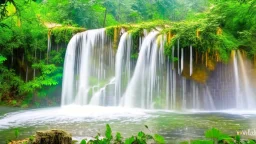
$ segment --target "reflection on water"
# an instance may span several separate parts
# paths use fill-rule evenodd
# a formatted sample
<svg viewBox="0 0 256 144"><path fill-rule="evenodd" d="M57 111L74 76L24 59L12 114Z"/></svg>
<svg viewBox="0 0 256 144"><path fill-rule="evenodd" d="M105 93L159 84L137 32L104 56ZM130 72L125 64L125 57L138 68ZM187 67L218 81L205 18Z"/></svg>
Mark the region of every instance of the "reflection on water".
<svg viewBox="0 0 256 144"><path fill-rule="evenodd" d="M77 106L66 106L68 107L40 109L33 110L21 111L9 113L1 117L0 118L0 144L7 140L14 138L14 129L19 127L20 133L20 138L28 137L39 130L62 129L71 133L75 139L81 139L87 137L93 137L99 132L104 136L105 126L107 123L111 126L114 133L118 131L122 133L124 137L135 135L138 131L143 131L147 133L152 133L143 126L148 125L149 129L154 133L158 133L164 136L168 143L197 138L202 138L205 130L215 127L226 133L233 135L239 130L250 129L256 129L256 114L252 112L236 112L232 111L208 113L209 112L185 112L181 113L170 111L163 111L135 109L131 109L116 107Z"/></svg>

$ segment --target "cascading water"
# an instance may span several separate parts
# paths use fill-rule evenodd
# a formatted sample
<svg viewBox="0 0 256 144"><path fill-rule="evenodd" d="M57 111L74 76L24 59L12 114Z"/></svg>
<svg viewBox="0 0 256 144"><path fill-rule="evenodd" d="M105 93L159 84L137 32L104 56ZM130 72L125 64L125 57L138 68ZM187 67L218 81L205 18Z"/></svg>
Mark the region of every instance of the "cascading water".
<svg viewBox="0 0 256 144"><path fill-rule="evenodd" d="M116 55L115 72L115 76L116 80L115 85L115 104L118 105L118 103L120 100L123 93L123 92L122 88L127 86L127 82L131 81L130 80L131 70L131 64L130 55L132 42L131 35L126 32L121 36L121 37Z"/></svg>
<svg viewBox="0 0 256 144"><path fill-rule="evenodd" d="M251 109L256 107L255 99L252 97L255 95L251 87L251 84L249 82L248 74L246 66L245 66L243 58L240 51L238 51L238 59L240 63L241 75L242 75L243 85L243 91L244 89L243 93L244 97L243 101L239 101L243 103L243 102L246 104L243 104L243 108L247 109ZM236 83L238 84L236 85L239 85L240 81ZM240 100L242 99L237 99Z"/></svg>
<svg viewBox="0 0 256 144"><path fill-rule="evenodd" d="M182 47L181 52L181 74L183 72L184 60L184 49Z"/></svg>
<svg viewBox="0 0 256 144"><path fill-rule="evenodd" d="M172 57L167 57L163 54L166 41L166 35L160 34L159 30L154 30L148 33L145 29L143 35L139 37L137 47L134 47L132 36L129 32L122 31L120 37L116 36L119 41L118 48L116 52L113 48L112 41L106 34L105 29L99 29L95 30L91 30L75 35L70 41L66 52L64 68L62 96L62 105L74 104L81 105L91 105L114 106L134 107L151 109L156 108L161 109L184 110L196 109L197 110L219 110L236 108L241 109L255 108L255 100L253 97L254 92L250 83L247 67L239 51L233 58L232 65L217 64L215 70L212 71L207 80L203 83L197 82L193 80L201 76L201 68L193 61L196 59L193 54L194 50L192 46L180 48L180 39L175 44L176 48L172 46ZM138 49L139 53L137 60L131 57L135 56L134 49ZM211 61L206 58L207 66L211 66Z"/></svg>
<svg viewBox="0 0 256 144"><path fill-rule="evenodd" d="M109 42L106 36L105 29L98 29L96 30L91 30L75 35L71 40L68 46L65 58L64 69L63 83L62 92L62 105L70 104L73 103L81 105L85 105L89 103L91 98L95 96L91 91L94 91L95 86L100 92L103 85L108 82L112 76L113 78L114 60L114 54L113 50L111 46L111 42Z"/></svg>
<svg viewBox="0 0 256 144"><path fill-rule="evenodd" d="M146 86L152 86L154 82L155 78L153 73L155 72L156 59L157 51L156 37L158 33L159 32L152 32L148 34L148 35L144 40L142 44L141 48L137 62L134 73L123 97L122 104L120 105L123 105L127 107L133 107L137 105L140 107L146 108L150 107L152 100L152 90L154 89L150 89ZM147 80L149 76L151 79ZM136 103L136 101L139 102L140 100L140 103ZM148 81L145 84L144 81Z"/></svg>
<svg viewBox="0 0 256 144"><path fill-rule="evenodd" d="M236 107L238 108L242 108L244 107L244 103L240 93L240 85L239 76L238 67L237 56L236 51L233 51L233 61L234 67L235 83L235 88L236 94L235 92L236 96Z"/></svg>
<svg viewBox="0 0 256 144"><path fill-rule="evenodd" d="M180 40L178 39L177 46L177 50L178 64L178 73L180 76Z"/></svg>
<svg viewBox="0 0 256 144"><path fill-rule="evenodd" d="M193 49L191 44L190 46L190 77L192 75L193 71Z"/></svg>

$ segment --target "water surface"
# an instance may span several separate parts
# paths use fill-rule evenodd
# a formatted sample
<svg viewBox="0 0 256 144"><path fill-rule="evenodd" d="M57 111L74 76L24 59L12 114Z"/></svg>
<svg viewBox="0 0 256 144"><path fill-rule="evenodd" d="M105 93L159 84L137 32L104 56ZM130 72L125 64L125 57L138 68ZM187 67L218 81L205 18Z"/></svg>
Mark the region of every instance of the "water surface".
<svg viewBox="0 0 256 144"><path fill-rule="evenodd" d="M231 135L235 135L238 130L256 129L256 113L252 111L251 112L245 111L234 111L210 112L198 112L194 111L180 112L157 110L129 109L130 108L112 107L86 106L66 106L61 108L51 108L28 110L22 110L5 114L0 116L0 143L4 143L7 139L14 139L14 129L18 128L20 132L20 138L24 138L34 134L35 132L40 130L61 129L65 130L68 132L72 133L73 138L79 140L83 138L95 136L98 132L104 135L106 124L110 124L113 132L121 132L124 137L135 135L138 131L143 131L150 134L155 133L163 135L168 143L175 143L186 140L193 139L203 138L204 131L213 127L217 128ZM149 130L145 128L146 124L149 128ZM1 107L0 111L2 111Z"/></svg>

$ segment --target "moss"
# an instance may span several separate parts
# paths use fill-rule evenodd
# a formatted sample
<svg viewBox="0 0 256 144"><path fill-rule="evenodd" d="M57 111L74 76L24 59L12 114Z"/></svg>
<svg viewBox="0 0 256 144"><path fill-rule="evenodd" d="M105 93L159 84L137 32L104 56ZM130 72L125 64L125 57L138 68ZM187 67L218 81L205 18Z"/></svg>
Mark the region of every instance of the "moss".
<svg viewBox="0 0 256 144"><path fill-rule="evenodd" d="M114 38L114 34L115 26L110 26L112 27L107 27L106 29L106 33L109 38L111 38L112 41Z"/></svg>
<svg viewBox="0 0 256 144"><path fill-rule="evenodd" d="M117 50L119 38L119 34L120 34L122 28L126 29L126 27L124 26L110 26L112 27L107 27L106 29L106 33L109 39L111 39L111 40L113 43L113 49L116 50Z"/></svg>
<svg viewBox="0 0 256 144"><path fill-rule="evenodd" d="M68 26L59 26L61 27L57 27L50 29L50 34L53 36L56 43L62 43L60 42L68 43L72 36L77 33L82 32L86 30L85 28L76 27Z"/></svg>

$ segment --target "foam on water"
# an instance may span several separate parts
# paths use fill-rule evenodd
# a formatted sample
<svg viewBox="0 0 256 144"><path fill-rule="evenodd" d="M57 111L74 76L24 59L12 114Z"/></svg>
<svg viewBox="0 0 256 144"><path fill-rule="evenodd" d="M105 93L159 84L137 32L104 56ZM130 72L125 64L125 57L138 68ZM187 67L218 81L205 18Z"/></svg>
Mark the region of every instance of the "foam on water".
<svg viewBox="0 0 256 144"><path fill-rule="evenodd" d="M38 125L48 123L66 123L79 122L88 121L86 122L95 121L102 121L115 120L119 120L124 118L129 121L138 121L149 118L151 115L146 112L147 110L131 108L115 107L88 106L70 105L66 106L64 106L60 108L49 108L41 109L27 110L10 113L7 114L3 116L0 120L0 129L4 129L12 127L28 125L32 126L34 125Z"/></svg>

